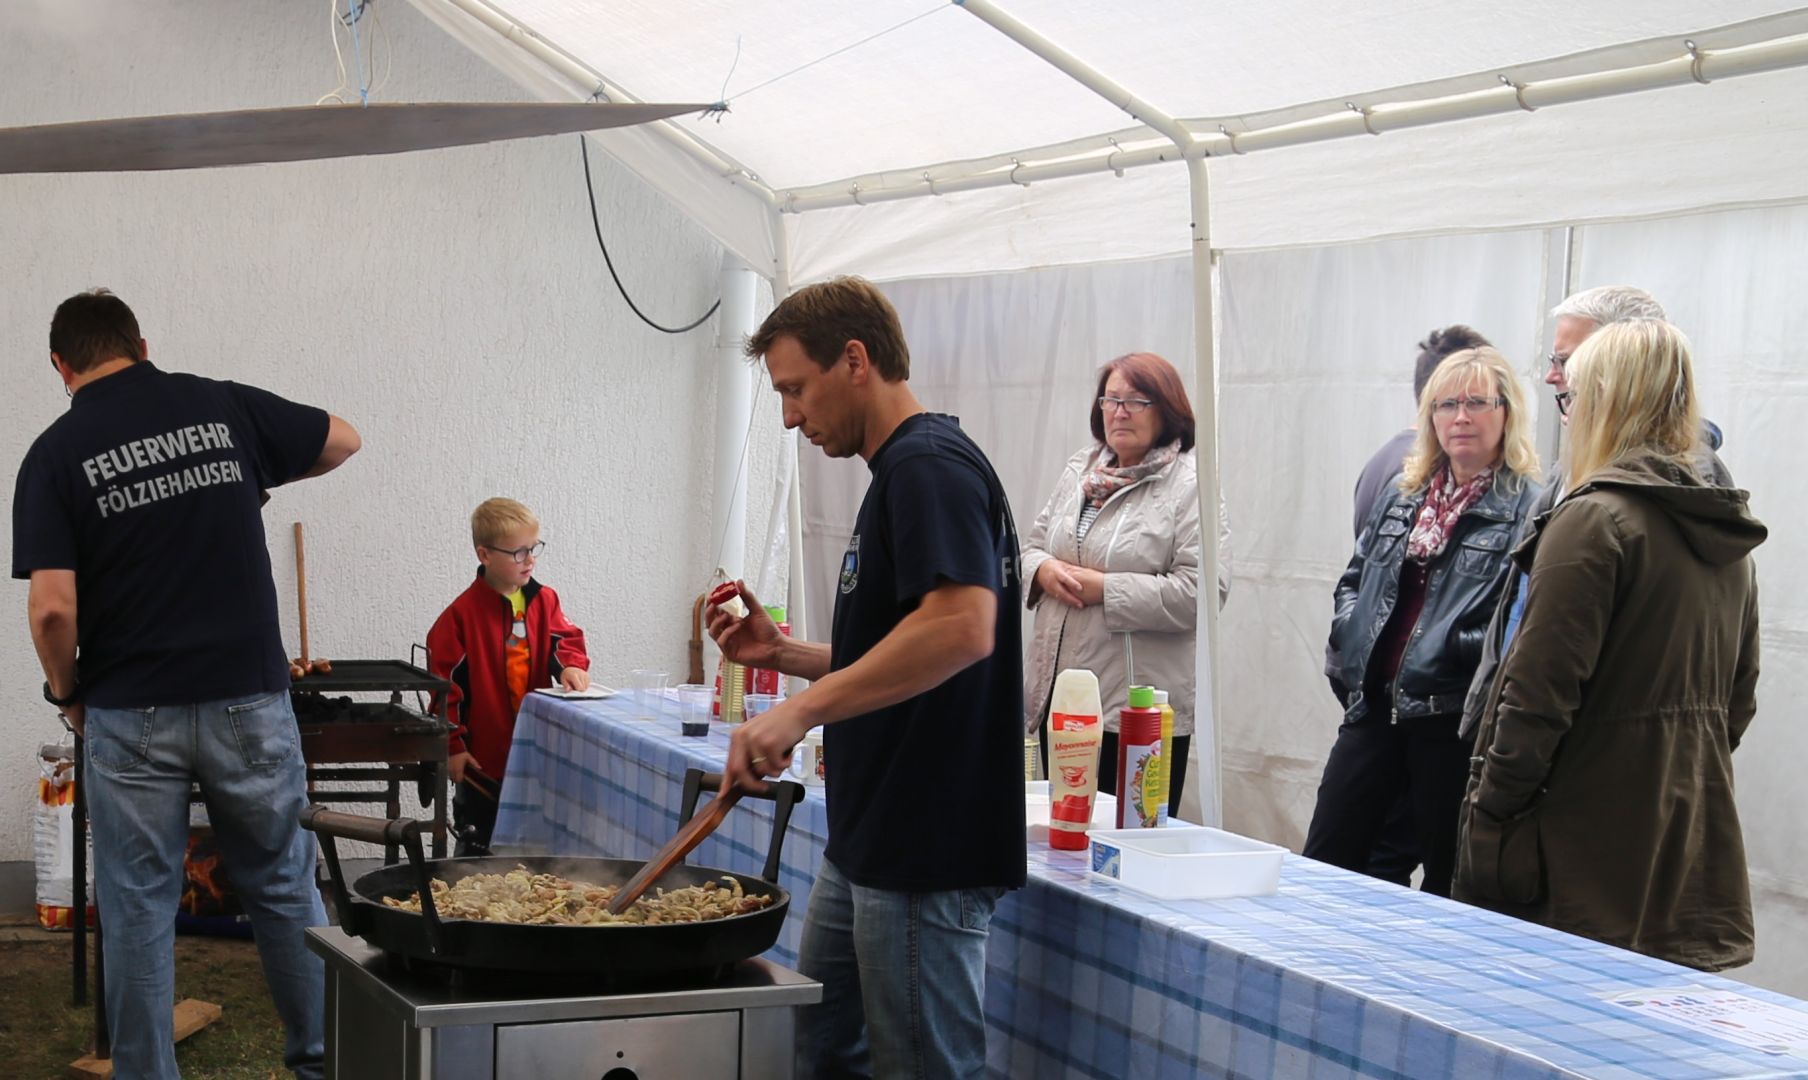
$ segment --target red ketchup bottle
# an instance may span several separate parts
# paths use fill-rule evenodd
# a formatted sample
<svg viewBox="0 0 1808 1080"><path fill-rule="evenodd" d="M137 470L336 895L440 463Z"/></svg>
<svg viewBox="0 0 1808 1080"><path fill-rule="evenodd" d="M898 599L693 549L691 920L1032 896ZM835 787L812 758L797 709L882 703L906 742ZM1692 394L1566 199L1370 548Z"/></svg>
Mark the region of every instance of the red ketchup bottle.
<svg viewBox="0 0 1808 1080"><path fill-rule="evenodd" d="M748 670L748 680L747 692L777 696L782 694L783 679L781 673L773 669L761 669L753 668ZM787 620L787 611L783 605L766 605L765 610L776 626L781 635L789 638L791 630Z"/></svg>
<svg viewBox="0 0 1808 1080"><path fill-rule="evenodd" d="M1155 827L1158 823L1156 804L1160 798L1161 711L1155 706L1153 687L1135 686L1129 689L1127 706L1120 711L1117 771L1117 828Z"/></svg>

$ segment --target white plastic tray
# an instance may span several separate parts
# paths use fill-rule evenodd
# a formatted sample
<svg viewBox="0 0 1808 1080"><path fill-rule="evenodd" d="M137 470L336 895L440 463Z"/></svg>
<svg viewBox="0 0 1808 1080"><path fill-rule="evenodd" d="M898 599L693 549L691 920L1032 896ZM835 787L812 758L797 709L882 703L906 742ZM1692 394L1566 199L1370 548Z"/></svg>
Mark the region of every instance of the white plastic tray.
<svg viewBox="0 0 1808 1080"><path fill-rule="evenodd" d="M1095 879L1106 880L1161 899L1215 899L1272 894L1276 892L1284 848L1213 828L1198 826L1097 831L1090 833L1089 872Z"/></svg>

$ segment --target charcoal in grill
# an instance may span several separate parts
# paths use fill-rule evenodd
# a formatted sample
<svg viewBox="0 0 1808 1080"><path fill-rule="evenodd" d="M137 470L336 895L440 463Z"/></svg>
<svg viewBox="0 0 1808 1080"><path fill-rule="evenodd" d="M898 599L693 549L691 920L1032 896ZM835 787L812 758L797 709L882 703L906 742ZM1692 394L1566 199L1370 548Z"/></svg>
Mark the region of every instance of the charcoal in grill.
<svg viewBox="0 0 1808 1080"><path fill-rule="evenodd" d="M297 721L301 723L347 722L359 719L357 704L350 696L327 697L317 692L297 690L291 690L291 703Z"/></svg>

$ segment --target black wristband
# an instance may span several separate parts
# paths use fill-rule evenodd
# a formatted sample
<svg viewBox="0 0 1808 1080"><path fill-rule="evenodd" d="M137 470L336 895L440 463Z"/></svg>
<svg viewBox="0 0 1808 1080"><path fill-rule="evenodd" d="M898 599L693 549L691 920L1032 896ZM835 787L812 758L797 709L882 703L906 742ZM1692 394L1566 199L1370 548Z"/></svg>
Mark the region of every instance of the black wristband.
<svg viewBox="0 0 1808 1080"><path fill-rule="evenodd" d="M43 684L43 695L46 701L58 707L65 707L73 704L80 700L82 691L79 681L67 697L59 698L54 695L47 679Z"/></svg>

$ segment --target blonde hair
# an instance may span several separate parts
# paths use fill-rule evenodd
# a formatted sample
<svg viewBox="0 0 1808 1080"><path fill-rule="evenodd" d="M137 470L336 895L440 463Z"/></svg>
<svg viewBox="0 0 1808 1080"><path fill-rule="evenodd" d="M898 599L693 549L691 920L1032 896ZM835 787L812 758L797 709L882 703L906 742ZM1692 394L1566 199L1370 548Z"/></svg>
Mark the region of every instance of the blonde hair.
<svg viewBox="0 0 1808 1080"><path fill-rule="evenodd" d="M1506 399L1506 414L1502 440L1502 460L1507 470L1525 479L1535 479L1540 469L1532 435L1532 425L1524 389L1505 358L1497 350L1484 346L1452 353L1437 366L1420 397L1418 415L1418 435L1411 453L1405 459L1399 490L1409 493L1423 489L1447 463L1447 456L1437 439L1433 416L1435 402L1445 395L1465 391L1480 375L1493 383L1497 395Z"/></svg>
<svg viewBox="0 0 1808 1080"><path fill-rule="evenodd" d="M1570 416L1567 479L1572 490L1593 474L1631 456L1647 453L1670 459L1693 472L1701 428L1690 346L1685 334L1669 323L1655 319L1634 319L1605 326L1588 337L1571 358L1568 371L1574 398Z"/></svg>
<svg viewBox="0 0 1808 1080"><path fill-rule="evenodd" d="M470 517L473 545L487 547L511 533L524 529L539 529L540 523L529 508L521 502L507 498L498 497L486 500L477 507Z"/></svg>

